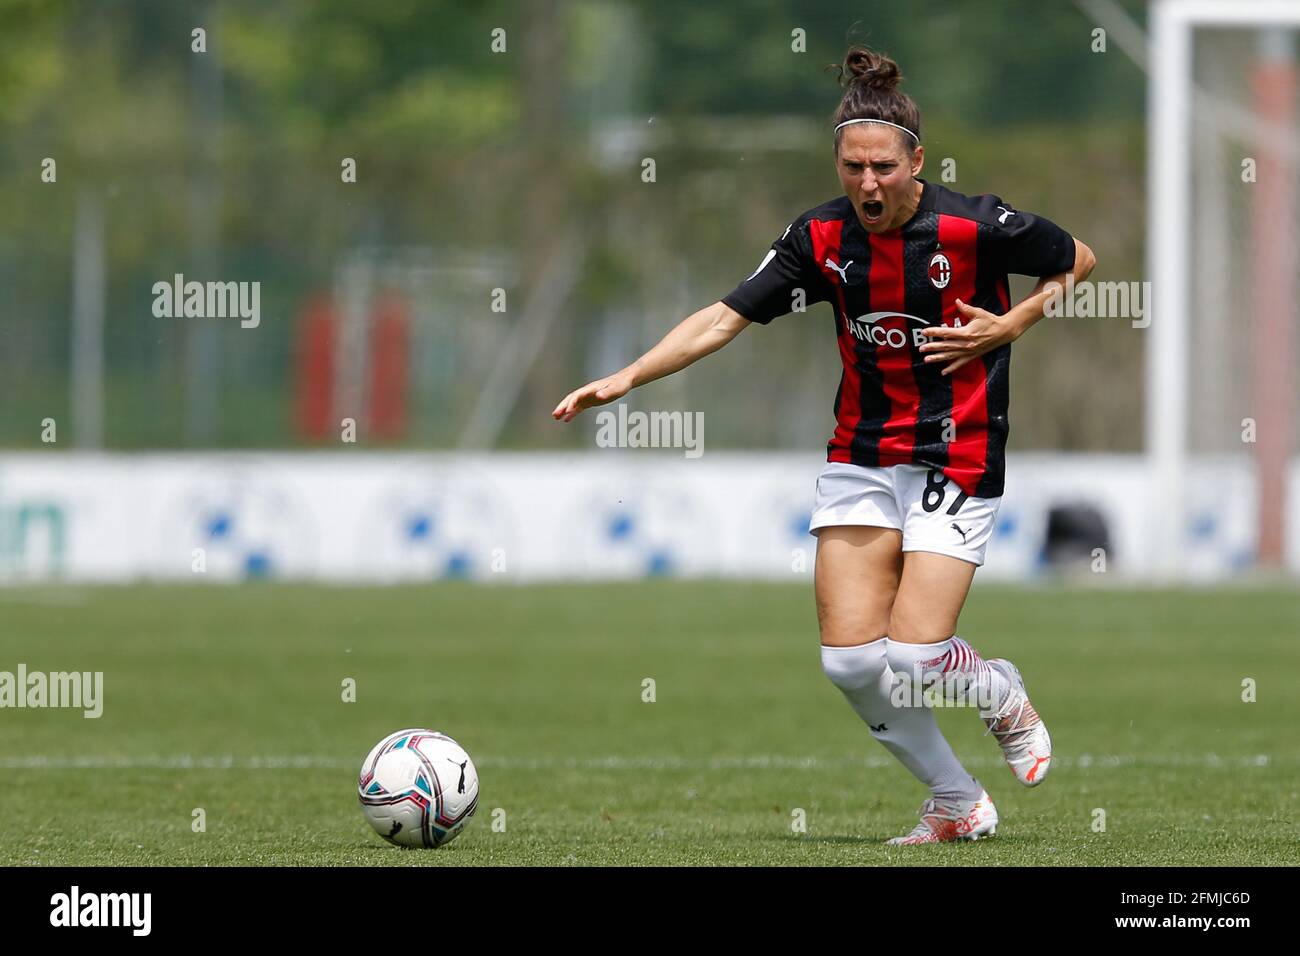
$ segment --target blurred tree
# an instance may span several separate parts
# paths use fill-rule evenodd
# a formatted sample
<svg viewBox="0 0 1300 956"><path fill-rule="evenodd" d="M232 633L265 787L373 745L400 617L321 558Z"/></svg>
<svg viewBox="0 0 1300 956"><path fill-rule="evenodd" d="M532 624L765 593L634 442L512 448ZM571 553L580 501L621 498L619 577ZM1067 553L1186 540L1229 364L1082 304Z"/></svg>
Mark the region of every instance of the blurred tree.
<svg viewBox="0 0 1300 956"><path fill-rule="evenodd" d="M999 193L1076 231L1100 253L1099 279L1140 277L1143 75L1117 51L1092 53L1091 24L1074 5L1017 1L872 5L868 20L834 0L747 0L722 6L675 0L545 0L539 3L394 0L364 6L348 0L217 0L212 17L222 89L221 119L209 145L197 147L190 126L193 5L165 0L0 0L0 196L8 227L0 238L0 398L13 413L0 422L0 441L24 446L36 440L28 422L66 410L71 225L77 186L103 194L108 244L108 443L115 447L169 447L183 441L183 326L151 316L149 286L186 266L188 185L199 163L212 162L221 199L214 231L228 277L263 280L264 323L255 336L223 328L221 445L275 445L290 441L292 319L307 294L330 286L337 264L357 248L469 252L494 265L465 272L466 290L441 289L438 369L447 380L416 432L435 445L451 443L494 346L506 336L547 251L569 222L585 223L596 243L562 321L527 380L505 441L534 447L581 440L581 431L547 428L545 414L564 390L648 345L685 313L729 292L793 215L836 194L827 127L839 90L824 68L857 39L895 55L924 113L929 176L944 158L956 160L957 190ZM1142 345L1129 330L1095 321L1041 327L1018 348L1014 446L1135 447ZM732 348L703 374L688 373L652 394L710 409L715 445L819 445L824 441L835 362L826 310L814 335L795 318ZM510 316L489 315L489 291L509 277L510 261L520 263ZM40 183L40 162L58 160L58 184ZM640 182L641 159L657 159L657 183ZM357 161L357 183L340 182L344 157ZM806 30L808 53L791 52L794 28ZM508 52L491 50L493 29L507 30ZM1140 21L1142 3L1123 0Z"/></svg>

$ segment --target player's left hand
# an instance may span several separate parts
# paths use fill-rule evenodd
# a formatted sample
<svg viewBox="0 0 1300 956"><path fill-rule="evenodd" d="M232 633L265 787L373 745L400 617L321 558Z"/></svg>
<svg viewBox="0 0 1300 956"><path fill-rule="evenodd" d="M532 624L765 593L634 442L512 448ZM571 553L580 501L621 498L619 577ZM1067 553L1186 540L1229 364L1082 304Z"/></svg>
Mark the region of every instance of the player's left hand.
<svg viewBox="0 0 1300 956"><path fill-rule="evenodd" d="M959 299L955 303L962 321L961 327L931 326L920 331L931 340L919 347L926 363L946 362L940 373L948 376L974 359L1015 339L1014 329L1007 316L1000 316L970 305Z"/></svg>

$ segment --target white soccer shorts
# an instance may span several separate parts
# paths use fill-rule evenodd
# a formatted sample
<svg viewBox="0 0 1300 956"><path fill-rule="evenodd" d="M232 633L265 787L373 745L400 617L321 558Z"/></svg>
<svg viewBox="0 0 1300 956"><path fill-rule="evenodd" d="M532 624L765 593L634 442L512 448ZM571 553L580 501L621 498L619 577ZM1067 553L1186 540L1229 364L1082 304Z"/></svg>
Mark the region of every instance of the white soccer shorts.
<svg viewBox="0 0 1300 956"><path fill-rule="evenodd" d="M982 566L988 542L992 535L1001 498L986 499L968 496L940 470L921 465L902 464L884 467L868 467L829 461L817 479L815 506L809 528L814 535L822 527L850 525L891 528L902 532L902 550L932 552L950 556Z"/></svg>

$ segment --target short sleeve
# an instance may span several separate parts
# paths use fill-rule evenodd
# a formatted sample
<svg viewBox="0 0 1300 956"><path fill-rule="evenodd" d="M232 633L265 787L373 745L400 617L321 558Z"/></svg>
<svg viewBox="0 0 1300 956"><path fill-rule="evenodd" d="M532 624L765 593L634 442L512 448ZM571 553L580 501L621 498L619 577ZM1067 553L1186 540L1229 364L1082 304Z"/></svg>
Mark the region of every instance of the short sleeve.
<svg viewBox="0 0 1300 956"><path fill-rule="evenodd" d="M1016 210L999 199L995 214L1005 272L1041 278L1055 275L1072 270L1075 260L1075 244L1072 236L1050 220L1033 214Z"/></svg>
<svg viewBox="0 0 1300 956"><path fill-rule="evenodd" d="M793 222L772 245L754 272L721 301L748 320L763 324L794 310L796 290L802 290L805 305L826 300L825 280L813 261L807 220Z"/></svg>

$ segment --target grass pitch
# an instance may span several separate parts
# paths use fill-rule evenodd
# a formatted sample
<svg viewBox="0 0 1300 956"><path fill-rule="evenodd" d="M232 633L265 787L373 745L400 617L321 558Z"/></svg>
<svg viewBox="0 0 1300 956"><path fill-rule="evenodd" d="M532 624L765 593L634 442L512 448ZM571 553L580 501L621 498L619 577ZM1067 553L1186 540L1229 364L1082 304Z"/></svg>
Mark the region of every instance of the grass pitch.
<svg viewBox="0 0 1300 956"><path fill-rule="evenodd" d="M0 591L0 669L104 671L104 713L97 721L70 710L0 709L0 865L216 865L779 864L832 865L1247 865L1300 863L1300 595L1279 589L1148 592L975 587L960 630L984 655L1013 658L1054 737L1052 777L1033 791L1019 787L972 710L942 710L938 718L959 756L987 787L1002 817L997 838L970 844L891 849L880 841L911 829L925 792L872 738L820 669L810 585L655 582L610 586L492 587L456 584L380 589L266 586ZM432 852L389 847L363 822L355 795L356 769L374 741L406 726L431 726L457 738L476 760L482 784L478 813L457 841ZM342 701L344 679L356 680L356 702ZM1255 702L1242 701L1244 679L1256 681ZM654 680L654 702L643 701L645 679ZM191 826L200 807L207 831Z"/></svg>

